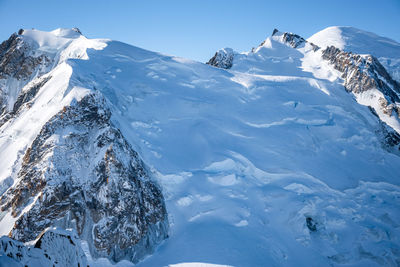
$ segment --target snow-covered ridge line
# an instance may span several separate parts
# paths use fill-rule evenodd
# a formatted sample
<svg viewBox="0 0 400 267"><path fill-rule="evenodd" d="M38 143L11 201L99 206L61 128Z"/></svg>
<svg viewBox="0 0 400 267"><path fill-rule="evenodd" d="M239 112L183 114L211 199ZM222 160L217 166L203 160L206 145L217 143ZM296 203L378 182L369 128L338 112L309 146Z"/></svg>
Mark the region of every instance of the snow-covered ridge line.
<svg viewBox="0 0 400 267"><path fill-rule="evenodd" d="M391 77L386 70L374 56L370 55L360 55L349 52L344 52L333 46L331 46L322 51L322 58L329 61L335 69L340 71L344 80L344 86L346 90L353 93L356 97L358 103L372 107L383 122L387 124L397 132L396 139L400 140L400 97L400 84Z"/></svg>
<svg viewBox="0 0 400 267"><path fill-rule="evenodd" d="M47 266L69 267L74 266L87 266L87 259L80 245L79 239L75 232L54 228L48 228L41 233L36 241L31 246L4 236L0 238L0 262L2 266L13 266L17 267L22 266L38 267Z"/></svg>
<svg viewBox="0 0 400 267"><path fill-rule="evenodd" d="M294 48L299 48L307 43L312 46L313 51L316 51L321 48L311 42L306 41L304 38L299 35L289 32L281 32L277 29L274 29L272 35L270 36L275 38L274 39L278 38L281 42L289 45ZM259 46L263 46L265 41L264 42Z"/></svg>
<svg viewBox="0 0 400 267"><path fill-rule="evenodd" d="M1 233L24 242L34 240L44 228L58 225L63 228L70 227L76 230L81 240L85 240L93 257L107 257L113 261L127 259L133 262L137 261L153 250L156 245L168 236L168 221L162 194L137 154L115 126L110 122L111 111L102 94L93 87L75 80L72 76L77 61L89 60L88 50L100 50L106 48L108 40L88 39L77 29L58 29L51 32L44 32L36 30L20 30L18 34L14 34L0 46L0 90L0 111L1 133L0 144L2 161L0 163L0 207ZM19 139L13 146L10 137ZM14 86L10 86L10 81L17 81ZM70 148L63 152L58 149ZM121 215L123 219L116 221Z"/></svg>
<svg viewBox="0 0 400 267"><path fill-rule="evenodd" d="M150 178L146 168L119 131L110 122L111 113L100 93L86 95L78 102L66 107L47 122L26 152L16 182L0 199L1 211L10 213L16 220L10 231L10 236L25 242L36 239L39 233L47 227L58 225L62 227L75 229L81 239L87 241L92 255L98 257L107 257L115 261L126 259L135 262L151 251L155 245L166 237L168 226L165 207L160 189ZM68 166L63 162L68 158Z"/></svg>
<svg viewBox="0 0 400 267"><path fill-rule="evenodd" d="M257 49L252 49L251 53L258 53L262 47L270 48L272 40L279 42L299 51L305 55L316 53L324 60L328 62L334 69L340 72L340 76L344 81L344 86L347 91L354 94L358 103L369 106L374 109L379 118L386 124L395 130L390 139L397 140L391 144L398 150L400 147L396 147L400 144L400 84L392 78L385 68L373 55L361 55L349 52L345 52L333 46L322 49L318 46L296 34L288 32L281 32L277 29L274 29L271 36L262 42ZM230 49L225 48L218 51L207 63L213 66L226 69L230 69L233 65L235 61L235 57L246 57L246 53L239 54Z"/></svg>
<svg viewBox="0 0 400 267"><path fill-rule="evenodd" d="M390 142L396 151L400 150L399 143L400 145L400 84L392 78L385 68L374 55L361 55L350 52L345 52L333 46L329 46L322 50L322 59L327 60L334 68L342 73L341 78L344 78L344 86L347 91L354 94L358 103L368 106L374 109L376 113L381 120L395 130L395 132L389 130L390 136L384 137L396 141ZM291 33L284 33L281 40L294 48L296 48L303 44L308 43L313 47L313 51L318 51L319 47L299 36ZM274 30L275 35L280 32Z"/></svg>
<svg viewBox="0 0 400 267"><path fill-rule="evenodd" d="M12 34L9 39L1 43L0 48L0 122L6 121L7 113L11 111L15 112L14 103L16 102L22 88L29 83L39 83L39 79L67 61L71 59L88 59L87 52L88 49L104 49L107 45L107 40L93 39L88 39L82 35L79 29L60 29L49 32L38 31L34 29L30 30L20 30L16 33ZM31 99L35 96L31 94Z"/></svg>
<svg viewBox="0 0 400 267"><path fill-rule="evenodd" d="M350 52L360 54L371 54L376 57L389 73L392 78L400 82L400 43L397 42L389 38L380 36L374 33L347 26L331 26L311 36L308 40L318 45L324 49L329 46L334 46L345 52Z"/></svg>
<svg viewBox="0 0 400 267"><path fill-rule="evenodd" d="M316 49L299 36L277 32L252 52L238 53L224 49L226 55L233 54L232 67L226 71L199 62L162 55L115 41L107 41L103 49L86 49L87 58L77 56L87 44L78 32L57 30L38 41L39 54L60 55L74 43L78 46L72 56L41 76L28 81L24 88L13 85L18 91L9 110L16 111L0 128L0 159L1 189L9 190L1 194L0 233L25 241L31 247L43 227L59 226L64 229L74 228L91 266L131 266L140 259L139 266L167 266L172 264L202 262L216 265L243 266L376 265L396 265L399 260L399 214L393 211L399 208L399 190L400 157L382 148L379 130L383 123L366 107L358 104L343 87L342 72L322 56L322 49ZM47 38L61 38L51 46ZM67 47L62 45L66 39L73 40Z"/></svg>
<svg viewBox="0 0 400 267"><path fill-rule="evenodd" d="M236 53L230 48L223 48L225 49L221 49L215 53L215 54L206 64L220 68L226 69L230 69L232 67L234 55Z"/></svg>

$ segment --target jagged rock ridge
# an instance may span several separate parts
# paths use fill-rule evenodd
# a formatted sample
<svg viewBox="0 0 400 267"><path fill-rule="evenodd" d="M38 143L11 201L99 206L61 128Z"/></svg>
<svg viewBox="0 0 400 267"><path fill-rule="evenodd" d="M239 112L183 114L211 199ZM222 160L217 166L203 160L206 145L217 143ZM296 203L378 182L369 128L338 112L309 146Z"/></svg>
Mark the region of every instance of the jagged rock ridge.
<svg viewBox="0 0 400 267"><path fill-rule="evenodd" d="M109 257L115 261L126 259L136 261L152 250L155 244L166 238L168 226L166 210L160 189L149 177L148 172L136 153L124 139L122 135L110 122L111 113L99 95L88 95L74 105L66 107L48 122L25 153L17 184L7 191L0 200L3 212L11 208L13 217L20 216L10 234L11 237L24 242L35 239L46 227L58 225L64 228L75 228L81 239L88 240L92 253L96 256ZM33 198L33 207L27 212L19 214ZM139 242L143 245L135 247Z"/></svg>
<svg viewBox="0 0 400 267"><path fill-rule="evenodd" d="M301 37L277 32L255 51L241 54L235 53L230 70L220 70L201 63L155 53L114 41L88 40L76 31L63 29L48 33L28 30L21 32L21 39L44 40L52 44L42 49L60 55L50 73L32 78L21 90L20 83L7 102L8 119L0 128L0 183L2 193L0 217L0 232L22 240L33 240L49 227L72 228L94 265L107 261L96 257L107 257L112 260L126 259L137 261L147 254L167 235L165 206L160 189L152 179L156 178L162 186L171 220L171 235L153 257L146 258L142 264L146 266L162 266L192 260L194 255L198 260L234 265L303 265L316 264L320 266L341 264L394 265L398 262L398 214L391 212L398 207L398 186L399 158L381 148L378 136L391 128L378 123L382 114L359 105L352 97L378 89L349 94L343 88L342 73L322 57L322 49L316 50ZM69 243L68 237L61 242L49 235L48 244ZM151 172L145 167L140 158L151 166ZM34 242L19 245L30 248ZM12 259L0 251L0 257Z"/></svg>
<svg viewBox="0 0 400 267"><path fill-rule="evenodd" d="M399 119L400 117L400 86L398 82L392 79L386 70L374 56L370 55L365 55L363 56L349 52L344 52L334 46L330 46L322 51L322 58L329 61L335 69L341 72L344 80L344 86L348 92L352 92L356 95L367 91L377 89L384 95L378 98L379 104L379 109L385 114L390 117L393 116ZM383 144L390 149L392 147L397 154L400 150L400 134L394 130L384 122L381 122L382 126L379 131L385 141ZM379 118L379 115L371 108L372 113Z"/></svg>
<svg viewBox="0 0 400 267"><path fill-rule="evenodd" d="M380 110L381 112L389 117L394 117L398 122L400 118L400 84L392 78L383 65L372 55L361 55L350 52L345 52L333 46L322 49L318 46L306 40L302 37L296 34L287 32L281 32L277 29L274 29L270 38L277 38L281 42L295 49L301 49L307 44L311 46L312 52L321 52L321 58L329 62L333 68L341 73L341 77L344 81L343 85L347 91L355 94L355 95L375 89L383 94L376 101L378 105L370 106L373 114L377 116L380 120L382 119L378 114ZM382 126L376 130L382 137L384 141L382 145L397 153L400 151L400 134L396 129L392 129L386 122L381 121ZM207 63L216 67L227 69L232 68L235 54L231 52L228 57L225 49L217 52ZM258 50L253 48L251 53L255 53L269 41L268 38L259 45ZM378 113L372 110L378 109Z"/></svg>
<svg viewBox="0 0 400 267"><path fill-rule="evenodd" d="M220 68L226 69L230 69L232 67L234 56L234 51L230 48L224 48L226 49L221 49L215 53L215 54L206 64Z"/></svg>
<svg viewBox="0 0 400 267"><path fill-rule="evenodd" d="M34 245L26 245L23 243L4 236L0 238L0 254L6 255L0 258L0 264L2 267L1 261L4 261L6 265L13 266L27 266L31 267L52 266L64 267L79 266L84 267L88 266L86 257L80 245L78 237L73 233L69 231L52 228L42 232Z"/></svg>
<svg viewBox="0 0 400 267"><path fill-rule="evenodd" d="M296 34L287 32L284 32L282 36L282 41L285 43L289 44L291 47L296 48L297 48L306 43L308 43L312 46L314 51L316 51L320 48L318 46L312 43L308 42L302 37ZM273 36L280 33L278 29L274 29L272 35ZM260 46L261 46L264 44L262 43Z"/></svg>
<svg viewBox="0 0 400 267"><path fill-rule="evenodd" d="M24 148L24 153L14 179L10 177L2 181L0 203L1 208L0 219L8 216L16 222L8 236L23 242L35 240L47 227L75 228L80 240L87 240L92 257L107 257L115 262L125 259L135 262L152 252L155 246L168 235L168 220L162 193L138 155L111 121L111 112L103 96L95 90L79 99L74 99L46 122L31 144ZM70 29L58 29L52 32L60 41L55 43L61 48L40 49L40 44L35 41L35 31L27 31L21 30L0 45L0 128L7 122L10 126L24 113L29 112L46 84L54 78L48 73L67 61L69 57L82 58L85 52L79 45L74 46L74 42L87 41L78 28ZM71 50L65 51L71 43Z"/></svg>
<svg viewBox="0 0 400 267"><path fill-rule="evenodd" d="M44 74L53 61L46 54L40 54L36 55L32 53L33 47L28 43L23 41L20 35L24 32L20 30L18 36L16 33L12 34L10 38L0 44L0 126L4 121L4 117L11 107L7 107L7 103L10 102L10 97L18 95L19 92L11 91L21 89L32 77L32 76ZM16 87L10 86L10 80L17 80L20 85Z"/></svg>

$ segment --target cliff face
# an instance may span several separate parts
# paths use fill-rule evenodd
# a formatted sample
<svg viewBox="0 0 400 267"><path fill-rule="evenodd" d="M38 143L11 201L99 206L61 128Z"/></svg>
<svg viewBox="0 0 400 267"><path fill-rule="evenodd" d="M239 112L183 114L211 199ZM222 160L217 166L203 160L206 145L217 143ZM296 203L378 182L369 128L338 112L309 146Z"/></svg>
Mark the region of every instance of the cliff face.
<svg viewBox="0 0 400 267"><path fill-rule="evenodd" d="M79 239L87 241L92 257L106 257L116 262L125 259L135 262L152 252L155 246L168 236L168 225L167 214L162 193L139 156L111 121L111 111L101 93L93 91L69 102L46 121L30 143L23 150L13 182L10 177L0 184L2 192L8 190L0 197L1 217L8 216L14 223L8 235L15 240L25 242L37 239L43 231L50 227L58 226L62 229L72 228L76 230ZM52 80L52 75L48 73L50 66L63 51L50 52L38 49L36 44L27 37L14 34L0 45L0 86L6 89L0 90L0 127L7 123L11 126L23 114L28 116L39 95L44 92L48 82ZM71 41L62 36L66 48ZM79 39L81 35L74 31L72 37ZM50 239L45 242L50 248L52 241ZM65 62L60 60L54 68ZM48 86L55 91L61 88Z"/></svg>
<svg viewBox="0 0 400 267"><path fill-rule="evenodd" d="M241 60L249 56L260 57L266 57L262 55L258 55L258 51L264 46L271 47L271 39L300 52L305 57L314 54L322 60L328 62L330 67L339 72L339 78L343 79L343 85L346 91L355 95L359 103L370 107L373 114L377 116L381 125L376 131L381 138L384 146L391 151L396 153L400 152L400 113L400 85L388 72L378 59L372 55L362 55L350 52L346 52L333 46L329 46L323 49L313 43L294 33L284 32L274 29L272 35L260 44L257 49L252 49L251 53L245 54L226 53L232 49L221 49L206 63L226 70L232 68L235 57Z"/></svg>
<svg viewBox="0 0 400 267"><path fill-rule="evenodd" d="M67 267L72 266L88 266L86 257L80 245L78 237L73 232L54 228L51 228L41 233L34 245L26 245L23 243L4 236L0 238L0 253L7 256L0 257L0 262L6 264L3 266L28 266L32 267L51 266ZM64 253L60 253L61 250Z"/></svg>
<svg viewBox="0 0 400 267"><path fill-rule="evenodd" d="M150 178L147 170L137 154L126 141L119 130L110 123L111 112L106 107L105 101L98 95L89 95L73 105L66 107L45 124L39 134L25 153L21 169L18 174L18 181L1 199L2 211L11 210L13 216L18 218L9 236L24 242L35 239L45 228L57 225L66 228L75 228L81 239L88 240L92 253L96 256L109 257L115 261L126 259L136 261L152 250L155 244L167 237L168 226L166 209L160 189ZM32 205L28 212L20 214L28 205Z"/></svg>
<svg viewBox="0 0 400 267"><path fill-rule="evenodd" d="M232 67L234 56L234 52L233 50L229 48L224 48L226 49L221 49L215 53L215 55L205 64L208 64L212 66L225 69L229 69Z"/></svg>
<svg viewBox="0 0 400 267"><path fill-rule="evenodd" d="M0 236L0 264L4 259L20 265L36 266L31 261L40 258L40 266L52 266L57 261L60 266L101 265L126 259L147 266L165 266L176 263L199 261L231 265L276 266L382 265L395 266L398 261L399 214L392 212L399 207L399 186L400 158L394 154L400 139L398 135L397 86L373 57L317 47L298 35L276 31L257 48L243 54L225 48L211 60L213 66L177 57L163 55L115 41L85 38L78 30L58 29L51 32L26 30L17 35L18 45L7 45L8 57L12 57L11 47L27 46L23 57L47 57L51 63L30 64L24 77L10 71L2 80L5 111L0 126ZM154 249L164 239L162 247Z"/></svg>
<svg viewBox="0 0 400 267"><path fill-rule="evenodd" d="M372 92L377 89L381 94L373 97L368 106L372 106L371 111L379 118L379 113L383 113L383 116L391 117L398 122L400 115L400 84L391 77L386 70L374 56L370 55L360 55L342 51L334 46L330 46L322 51L322 58L327 61L337 70L342 74L341 76L344 80L344 86L347 91L356 95ZM383 121L381 121L381 129L377 131L383 136L385 146L396 153L400 152L400 135L397 131L393 129Z"/></svg>
<svg viewBox="0 0 400 267"><path fill-rule="evenodd" d="M37 56L31 54L33 48L27 43L22 41L21 37L15 33L11 35L9 39L5 41L0 44L0 79L3 79L11 77L18 79L26 79L30 77L34 72L36 68L40 65L45 65L49 64L51 60L43 54L35 55Z"/></svg>
<svg viewBox="0 0 400 267"><path fill-rule="evenodd" d="M9 39L0 44L0 125L9 111L11 111L16 98L23 86L27 84L35 76L39 76L45 73L48 68L52 63L52 59L44 53L33 53L34 48L28 42L24 42L21 36L14 33L11 35Z"/></svg>
<svg viewBox="0 0 400 267"><path fill-rule="evenodd" d="M368 55L363 56L349 52L344 52L334 46L330 46L323 50L322 54L322 58L330 62L336 70L340 71L344 80L344 85L348 92L359 93L375 88L379 89L387 98L391 103L399 102L400 86L398 82L392 79L386 70L374 56Z"/></svg>

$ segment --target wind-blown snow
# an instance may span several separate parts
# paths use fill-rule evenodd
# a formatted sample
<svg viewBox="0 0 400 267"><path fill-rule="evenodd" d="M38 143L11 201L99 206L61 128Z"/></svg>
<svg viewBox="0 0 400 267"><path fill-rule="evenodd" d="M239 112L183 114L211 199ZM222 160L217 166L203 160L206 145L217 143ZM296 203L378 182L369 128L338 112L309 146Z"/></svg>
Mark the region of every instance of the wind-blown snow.
<svg viewBox="0 0 400 267"><path fill-rule="evenodd" d="M311 47L307 45L294 49L283 44L278 36L269 38L257 51L235 55L234 64L230 70L219 69L197 62L155 53L114 41L86 41L77 36L59 56L65 61L51 73L53 77L36 98L30 111L20 116L17 121L1 127L0 158L8 158L0 167L2 181L14 173L15 164L42 124L53 114L75 98L79 98L88 90L99 91L105 96L113 110L112 120L149 166L163 189L171 225L169 237L154 254L141 262L138 266L164 266L197 262L218 265L247 266L284 266L344 264L351 266L378 265L395 265L399 260L399 230L400 182L400 158L384 150L376 133L380 123L367 107L360 105L344 89L339 75L320 58L310 53ZM55 40L53 48L43 46L50 43L35 37L43 50L62 49L64 40ZM95 266L110 265L105 259L88 259ZM122 261L115 266L130 266L130 262Z"/></svg>
<svg viewBox="0 0 400 267"><path fill-rule="evenodd" d="M333 27L329 27L311 36L308 40L313 43L324 48L325 47L332 45L344 51L362 54L371 54L379 59L382 65L387 69L394 79L400 82L400 43L397 42L389 38L379 36L373 33L351 27L335 26Z"/></svg>
<svg viewBox="0 0 400 267"><path fill-rule="evenodd" d="M309 38L307 40L319 46L324 47L332 45L342 50L362 54L372 54L377 57L397 58L400 57L400 44L394 40L374 34L374 33L365 31L352 27L335 26L333 27L329 27L313 35Z"/></svg>

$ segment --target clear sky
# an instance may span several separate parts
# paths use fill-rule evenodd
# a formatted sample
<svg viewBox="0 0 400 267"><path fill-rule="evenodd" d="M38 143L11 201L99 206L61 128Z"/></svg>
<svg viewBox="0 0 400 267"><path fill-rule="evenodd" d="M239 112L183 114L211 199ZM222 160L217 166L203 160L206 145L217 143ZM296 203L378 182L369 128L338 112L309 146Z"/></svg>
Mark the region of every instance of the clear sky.
<svg viewBox="0 0 400 267"><path fill-rule="evenodd" d="M247 0L243 1L229 0L158 0L127 1L119 0L67 0L0 0L0 39L4 40L20 28L34 28L47 31L62 27L68 28L77 27L89 38L108 38L121 41L150 50L202 61L208 60L219 48L230 47L240 52L249 50L260 43L271 34L274 28L299 34L306 38L330 25L351 26L376 33L400 42L400 0L341 0L277 1Z"/></svg>

